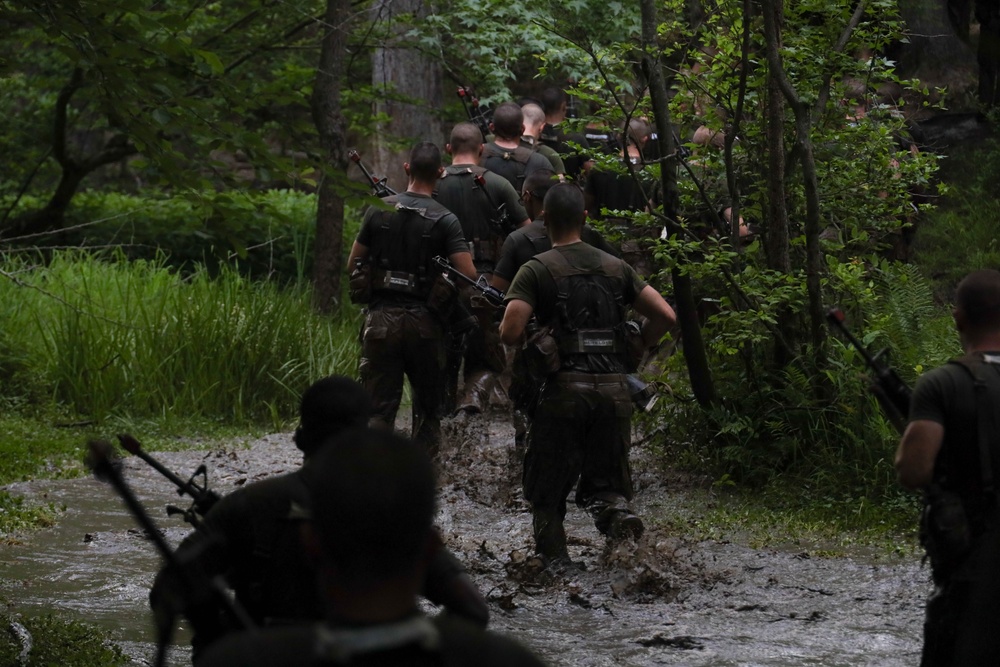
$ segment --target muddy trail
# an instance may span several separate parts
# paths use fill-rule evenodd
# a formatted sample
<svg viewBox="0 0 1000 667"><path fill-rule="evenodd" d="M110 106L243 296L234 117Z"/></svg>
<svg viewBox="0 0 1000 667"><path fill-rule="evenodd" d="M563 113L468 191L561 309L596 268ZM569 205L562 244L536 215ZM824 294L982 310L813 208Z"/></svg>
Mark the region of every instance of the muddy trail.
<svg viewBox="0 0 1000 667"><path fill-rule="evenodd" d="M755 550L735 543L686 541L672 534L656 517L671 513L685 492L636 447L633 456L637 509L648 529L639 541L608 546L585 513L571 506L567 521L571 557L578 566L550 572L531 556L530 513L519 492L520 465L510 426L502 418L469 420L446 422L440 464L441 497L438 523L450 548L457 553L490 601L493 629L518 637L554 665L797 666L801 665L897 667L918 664L923 604L929 574L910 558L895 564L877 563L863 557L811 558L801 551ZM16 613L33 614L51 610L67 611L109 632L137 664L151 664L155 651L147 593L160 559L110 488L92 479L28 482L10 487L13 492L67 507L57 526L25 538L24 544L5 547L0 558L0 595ZM184 476L205 462L213 489L223 493L250 481L296 468L301 460L289 434L275 434L251 443L197 451L155 453L158 459ZM187 533L186 523L164 514L165 504L185 505L165 479L135 457L125 458L124 474L173 545ZM180 628L167 664L189 665L186 629Z"/></svg>

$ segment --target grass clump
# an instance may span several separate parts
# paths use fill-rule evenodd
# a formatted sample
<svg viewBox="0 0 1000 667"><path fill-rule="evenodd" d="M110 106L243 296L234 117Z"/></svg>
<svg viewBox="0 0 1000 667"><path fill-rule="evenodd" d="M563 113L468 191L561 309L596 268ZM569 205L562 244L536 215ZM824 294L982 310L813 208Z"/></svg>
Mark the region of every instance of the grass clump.
<svg viewBox="0 0 1000 667"><path fill-rule="evenodd" d="M26 617L4 616L6 631L0 635L0 664L5 665L29 667L44 667L55 665L66 667L117 667L131 664L126 655L101 632L88 624L53 614L47 614L42 616Z"/></svg>
<svg viewBox="0 0 1000 667"><path fill-rule="evenodd" d="M115 416L149 418L171 413L238 424L282 422L295 412L300 393L318 377L332 373L352 373L357 364L356 335L360 314L346 305L336 320L319 316L310 307L308 290L249 280L234 270L223 269L215 278L200 270L185 277L157 262L115 262L80 253L58 253L44 266L32 266L22 257L4 262L11 280L0 280L0 334L12 371L36 378L24 391L44 392L56 403L85 418L99 423ZM16 394L5 400L18 402Z"/></svg>

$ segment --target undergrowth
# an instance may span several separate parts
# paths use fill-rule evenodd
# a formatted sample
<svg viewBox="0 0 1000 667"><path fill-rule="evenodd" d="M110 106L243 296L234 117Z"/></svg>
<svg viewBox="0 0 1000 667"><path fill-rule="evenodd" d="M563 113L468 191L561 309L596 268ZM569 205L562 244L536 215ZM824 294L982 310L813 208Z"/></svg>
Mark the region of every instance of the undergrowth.
<svg viewBox="0 0 1000 667"><path fill-rule="evenodd" d="M54 665L65 667L118 667L132 663L119 648L94 627L63 615L47 614L39 616L4 616L3 621L8 630L0 634L0 665L27 667L48 667Z"/></svg>

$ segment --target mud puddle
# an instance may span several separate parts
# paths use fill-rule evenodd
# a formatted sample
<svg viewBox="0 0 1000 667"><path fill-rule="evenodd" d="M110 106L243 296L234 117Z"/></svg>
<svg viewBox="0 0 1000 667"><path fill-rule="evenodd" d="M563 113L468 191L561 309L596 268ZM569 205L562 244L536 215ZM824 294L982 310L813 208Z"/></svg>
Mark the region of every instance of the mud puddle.
<svg viewBox="0 0 1000 667"><path fill-rule="evenodd" d="M491 628L518 637L555 666L672 665L696 667L813 665L901 667L918 663L924 595L928 589L928 575L915 561L893 566L848 558L809 558L802 554L753 549L719 542L686 543L657 526L655 516L676 501L637 448L635 453L636 506L648 525L640 541L609 547L585 514L571 506L567 522L571 557L578 566L545 572L531 555L530 516L519 492L520 464L509 425L499 418L447 423L441 458L441 507L438 523L450 548L461 557L491 603ZM68 506L57 527L33 535L22 545L5 547L0 555L0 597L11 602L13 612L30 614L66 610L111 633L138 665L152 663L155 639L147 600L148 588L160 562L151 542L142 536L111 488L92 480L30 482L10 487L12 491ZM275 434L244 447L154 454L184 477L205 462L212 487L223 494L248 481L294 469L301 459L288 434ZM179 518L164 516L165 504L185 505L162 476L132 456L125 460L125 475L172 545L188 532ZM180 629L167 664L189 665L186 630Z"/></svg>

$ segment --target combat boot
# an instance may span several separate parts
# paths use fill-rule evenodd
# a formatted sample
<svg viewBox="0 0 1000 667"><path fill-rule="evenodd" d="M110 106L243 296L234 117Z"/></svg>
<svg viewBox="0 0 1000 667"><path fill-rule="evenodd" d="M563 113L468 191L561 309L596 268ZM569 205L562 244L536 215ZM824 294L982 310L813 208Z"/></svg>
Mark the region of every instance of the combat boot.
<svg viewBox="0 0 1000 667"><path fill-rule="evenodd" d="M644 529L644 525L641 519L637 516L626 510L619 510L614 512L610 520L609 526L606 534L611 540L637 539L642 536Z"/></svg>
<svg viewBox="0 0 1000 667"><path fill-rule="evenodd" d="M535 544L535 551L549 560L549 562L564 559L569 559L566 541L566 536L562 518L555 510L533 508L533 529Z"/></svg>

